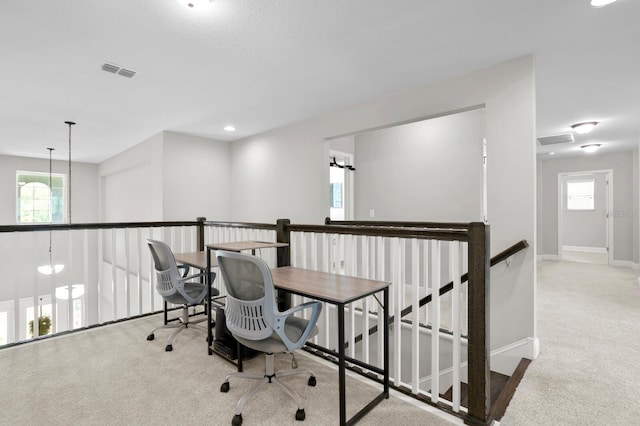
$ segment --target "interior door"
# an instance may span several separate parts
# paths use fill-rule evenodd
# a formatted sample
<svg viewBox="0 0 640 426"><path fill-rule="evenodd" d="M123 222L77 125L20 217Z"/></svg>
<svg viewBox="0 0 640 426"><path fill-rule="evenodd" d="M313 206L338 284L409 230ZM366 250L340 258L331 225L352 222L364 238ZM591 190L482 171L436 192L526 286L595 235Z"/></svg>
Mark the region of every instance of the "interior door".
<svg viewBox="0 0 640 426"><path fill-rule="evenodd" d="M560 208L559 247L559 254L561 259L568 260L608 264L609 238L609 221L608 190L609 180L608 171L563 174L560 181L561 187L559 204Z"/></svg>

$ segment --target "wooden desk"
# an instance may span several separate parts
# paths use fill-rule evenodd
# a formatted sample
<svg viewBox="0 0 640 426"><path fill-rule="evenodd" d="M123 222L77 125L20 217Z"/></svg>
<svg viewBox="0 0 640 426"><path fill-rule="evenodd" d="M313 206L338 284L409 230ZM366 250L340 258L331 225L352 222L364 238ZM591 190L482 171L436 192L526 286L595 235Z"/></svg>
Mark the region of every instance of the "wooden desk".
<svg viewBox="0 0 640 426"><path fill-rule="evenodd" d="M216 258L208 259L208 251L196 251L198 252L176 253L175 252L174 257L177 263L184 264L201 270L202 271L211 271L211 269L218 266L217 260ZM207 286L207 328L208 332L207 345L208 354L212 354L212 350L210 348L213 343L212 327L213 321L212 315L211 288L212 284L210 274L205 274L205 282Z"/></svg>
<svg viewBox="0 0 640 426"><path fill-rule="evenodd" d="M275 248L286 247L290 244L286 243L273 242L255 241L241 241L239 242L216 243L207 245L207 249L214 250L224 250L228 251L239 252L247 250L251 250L255 256L255 250L265 248Z"/></svg>
<svg viewBox="0 0 640 426"><path fill-rule="evenodd" d="M277 289L336 305L338 317L338 353L323 347L308 342L307 345L321 351L338 357L339 375L339 396L340 406L339 411L340 425L354 424L384 399L389 399L389 343L388 322L389 290L390 282L365 279L290 267L279 267L271 270L274 284ZM384 335L383 352L384 360L382 369L349 357L345 356L345 305L381 291L383 292L383 325ZM346 360L354 364L379 374L383 375L383 391L350 419L346 419Z"/></svg>
<svg viewBox="0 0 640 426"><path fill-rule="evenodd" d="M179 253L175 253L174 256L177 262L183 264L196 268L196 269L205 270L207 266L207 260L205 251L196 251L198 252ZM217 259L213 258L211 263L211 267L218 267Z"/></svg>

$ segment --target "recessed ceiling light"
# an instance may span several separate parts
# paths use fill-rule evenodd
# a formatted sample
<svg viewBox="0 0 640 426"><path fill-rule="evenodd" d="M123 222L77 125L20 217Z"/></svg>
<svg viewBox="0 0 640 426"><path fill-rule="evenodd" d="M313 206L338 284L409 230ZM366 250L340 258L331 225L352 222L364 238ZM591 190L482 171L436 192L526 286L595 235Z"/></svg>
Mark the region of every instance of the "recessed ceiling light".
<svg viewBox="0 0 640 426"><path fill-rule="evenodd" d="M193 9L197 9L202 7L207 4L211 0L177 0L182 6Z"/></svg>
<svg viewBox="0 0 640 426"><path fill-rule="evenodd" d="M588 153L592 153L598 150L601 145L602 144L589 144L581 146L584 152Z"/></svg>
<svg viewBox="0 0 640 426"><path fill-rule="evenodd" d="M236 130L236 128L235 127L231 125L228 125L224 127L224 130L230 132L232 132Z"/></svg>
<svg viewBox="0 0 640 426"><path fill-rule="evenodd" d="M575 124L570 127L577 133L580 134L584 134L588 133L593 130L598 123L598 122L593 121L591 122L584 122Z"/></svg>
<svg viewBox="0 0 640 426"><path fill-rule="evenodd" d="M555 155L555 152L550 152L547 154L551 156Z"/></svg>
<svg viewBox="0 0 640 426"><path fill-rule="evenodd" d="M602 7L610 4L618 0L591 0L591 5L594 7Z"/></svg>

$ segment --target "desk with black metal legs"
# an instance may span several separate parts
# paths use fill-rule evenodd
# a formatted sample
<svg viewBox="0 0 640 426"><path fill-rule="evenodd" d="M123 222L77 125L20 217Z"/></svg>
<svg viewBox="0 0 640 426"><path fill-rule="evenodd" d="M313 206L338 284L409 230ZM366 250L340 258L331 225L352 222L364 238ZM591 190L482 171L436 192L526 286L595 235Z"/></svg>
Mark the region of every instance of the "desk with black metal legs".
<svg viewBox="0 0 640 426"><path fill-rule="evenodd" d="M204 251L196 251L198 252L176 253L173 255L178 263L183 264L205 271L211 271L211 269L218 266L215 256L213 259L208 258L208 253ZM205 281L207 285L207 320L208 324L207 328L208 332L207 342L208 354L212 354L210 347L213 341L211 326L213 322L212 314L211 291L211 287L213 284L211 281L211 275L207 274L205 277Z"/></svg>
<svg viewBox="0 0 640 426"><path fill-rule="evenodd" d="M352 277L292 267L282 267L273 269L272 274L274 285L277 289L332 304L336 306L338 318L338 353L323 347L308 342L307 345L315 349L338 357L339 379L340 425L346 425L355 423L384 399L389 398L389 340L388 331L389 282ZM345 305L381 291L383 292L383 327L384 331L383 350L383 369L379 368L349 357L345 356ZM346 360L351 363L383 376L383 391L367 405L359 411L350 419L346 419Z"/></svg>

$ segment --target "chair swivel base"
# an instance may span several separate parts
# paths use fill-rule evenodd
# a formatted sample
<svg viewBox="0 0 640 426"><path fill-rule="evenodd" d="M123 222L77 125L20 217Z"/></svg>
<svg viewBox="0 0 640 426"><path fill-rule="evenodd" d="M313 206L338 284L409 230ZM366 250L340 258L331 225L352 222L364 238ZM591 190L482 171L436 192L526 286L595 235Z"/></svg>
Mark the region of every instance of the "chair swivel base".
<svg viewBox="0 0 640 426"><path fill-rule="evenodd" d="M306 416L304 408L304 400L298 393L277 379L302 374L309 374L309 378L307 384L312 387L316 386L317 382L315 375L311 370L304 368L289 370L275 373L273 354L266 354L266 368L264 373L260 373L242 372L229 374L221 386L220 391L224 393L229 392L230 388L229 378L234 377L248 379L260 380L261 381L248 391L238 402L236 406L236 413L232 420L232 426L238 426L242 424L242 412L246 403L261 389L268 384L275 383L297 403L298 407L295 416L296 421L304 421Z"/></svg>
<svg viewBox="0 0 640 426"><path fill-rule="evenodd" d="M179 318L177 323L173 323L160 326L153 329L151 333L146 337L147 341L153 341L155 338L155 332L160 329L175 329L168 338L167 343L168 343L165 348L165 352L171 352L173 349L173 342L178 333L188 328L196 328L205 332L207 332L206 328L197 324L206 320L207 319L201 319L193 321L189 321L188 308L184 306L183 311L183 316Z"/></svg>

